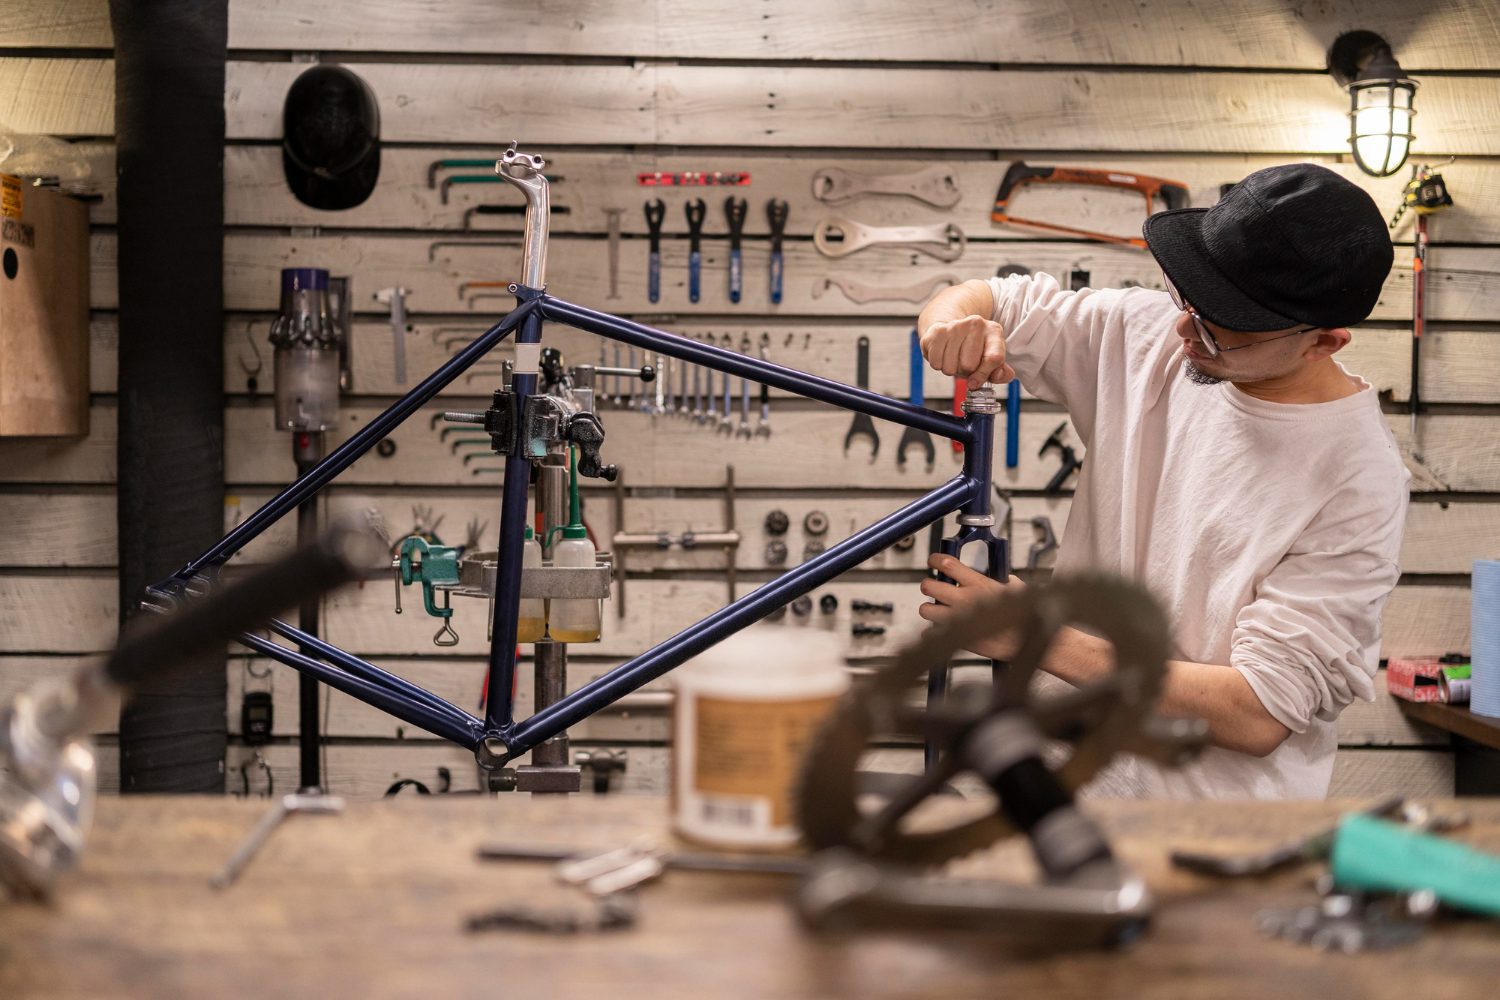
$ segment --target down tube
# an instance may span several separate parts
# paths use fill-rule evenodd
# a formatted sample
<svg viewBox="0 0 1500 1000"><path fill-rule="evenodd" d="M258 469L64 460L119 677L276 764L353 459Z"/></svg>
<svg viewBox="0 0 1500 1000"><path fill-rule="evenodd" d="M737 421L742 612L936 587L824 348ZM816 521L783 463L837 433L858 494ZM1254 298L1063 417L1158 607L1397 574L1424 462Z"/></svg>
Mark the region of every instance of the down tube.
<svg viewBox="0 0 1500 1000"><path fill-rule="evenodd" d="M501 736L512 758L575 724L761 618L768 613L851 568L909 534L914 534L970 501L979 484L972 478L960 476L763 586L539 712Z"/></svg>

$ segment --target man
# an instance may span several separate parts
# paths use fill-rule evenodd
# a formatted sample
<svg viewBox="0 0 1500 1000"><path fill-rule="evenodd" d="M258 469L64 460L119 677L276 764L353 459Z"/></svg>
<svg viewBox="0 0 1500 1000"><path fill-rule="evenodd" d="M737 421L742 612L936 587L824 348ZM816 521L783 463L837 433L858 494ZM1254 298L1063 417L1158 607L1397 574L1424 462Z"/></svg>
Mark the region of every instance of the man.
<svg viewBox="0 0 1500 1000"><path fill-rule="evenodd" d="M1354 698L1371 699L1380 646L1380 613L1395 582L1410 478L1370 385L1333 360L1376 303L1394 256L1382 215L1367 194L1324 167L1295 163L1254 172L1210 208L1169 211L1148 218L1143 233L1167 281L1167 293L1142 289L1061 291L1048 275L973 281L945 290L923 310L918 324L928 363L975 386L1017 377L1035 396L1064 405L1088 450L1056 566L1057 572L1100 569L1142 582L1161 600L1173 625L1174 649L1160 705L1163 713L1207 719L1213 745L1195 764L1173 772L1130 757L1112 770L1109 793L1178 797L1324 797L1336 745L1335 718ZM922 616L938 623L1000 586L946 556L934 556L933 565L957 583L924 582ZM1112 668L1107 643L1073 630L1053 649L1045 668L1065 681L1084 682ZM1005 635L975 651L1004 658Z"/></svg>

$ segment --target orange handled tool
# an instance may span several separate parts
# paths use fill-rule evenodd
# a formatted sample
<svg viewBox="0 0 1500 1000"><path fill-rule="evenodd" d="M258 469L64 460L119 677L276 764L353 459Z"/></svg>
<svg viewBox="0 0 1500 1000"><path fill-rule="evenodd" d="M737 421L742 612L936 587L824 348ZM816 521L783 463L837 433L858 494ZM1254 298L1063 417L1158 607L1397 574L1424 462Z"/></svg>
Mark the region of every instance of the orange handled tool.
<svg viewBox="0 0 1500 1000"><path fill-rule="evenodd" d="M1037 228L1098 241L1147 248L1144 239L1091 231L1055 223L1017 217L1009 214L1009 203L1020 188L1032 184L1082 184L1136 191L1144 196L1148 216L1153 210L1158 197L1167 209L1188 208L1190 194L1183 183L1155 177L1119 171L1072 167L1030 166L1019 160L1011 164L1002 180L992 212L992 222Z"/></svg>

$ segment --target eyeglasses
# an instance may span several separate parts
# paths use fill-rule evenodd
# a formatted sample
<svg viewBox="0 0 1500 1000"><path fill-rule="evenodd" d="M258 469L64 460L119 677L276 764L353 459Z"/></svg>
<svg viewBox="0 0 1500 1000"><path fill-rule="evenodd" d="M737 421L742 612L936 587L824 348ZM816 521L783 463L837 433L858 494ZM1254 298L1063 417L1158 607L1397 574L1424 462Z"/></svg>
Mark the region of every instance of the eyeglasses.
<svg viewBox="0 0 1500 1000"><path fill-rule="evenodd" d="M1170 279L1163 273L1165 286L1174 305L1189 316L1193 323L1195 330L1209 357L1217 357L1223 353L1251 348L1267 343L1319 329L1317 326L1307 326L1273 337L1240 346L1222 348L1197 311L1185 301Z"/></svg>

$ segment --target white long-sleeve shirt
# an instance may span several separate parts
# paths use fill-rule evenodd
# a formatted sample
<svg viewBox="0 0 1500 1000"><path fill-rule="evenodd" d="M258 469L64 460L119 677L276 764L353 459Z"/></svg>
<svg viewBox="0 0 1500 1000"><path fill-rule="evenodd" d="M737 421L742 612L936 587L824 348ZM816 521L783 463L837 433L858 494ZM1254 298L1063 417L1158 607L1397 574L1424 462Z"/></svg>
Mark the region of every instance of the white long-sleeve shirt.
<svg viewBox="0 0 1500 1000"><path fill-rule="evenodd" d="M1163 604L1173 629L1175 659L1232 666L1244 676L1269 713L1292 731L1290 737L1265 758L1213 747L1184 769L1167 769L1127 756L1096 779L1088 793L1149 797L1306 798L1326 796L1336 747L1335 717L1355 698L1371 701L1379 654L1381 611L1400 574L1397 560L1409 494L1407 471L1370 385L1355 377L1360 391L1336 401L1298 405L1260 401L1227 382L1201 386L1184 377L1184 350L1174 328L1179 313L1165 293L1143 289L1062 291L1050 276L991 278L996 320L1005 331L1007 359L1031 394L1064 406L1087 452L1056 563L1057 573L1088 568L1112 572L1143 583Z"/></svg>

